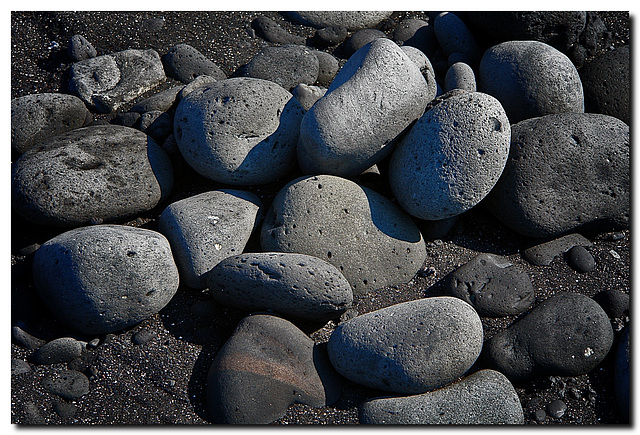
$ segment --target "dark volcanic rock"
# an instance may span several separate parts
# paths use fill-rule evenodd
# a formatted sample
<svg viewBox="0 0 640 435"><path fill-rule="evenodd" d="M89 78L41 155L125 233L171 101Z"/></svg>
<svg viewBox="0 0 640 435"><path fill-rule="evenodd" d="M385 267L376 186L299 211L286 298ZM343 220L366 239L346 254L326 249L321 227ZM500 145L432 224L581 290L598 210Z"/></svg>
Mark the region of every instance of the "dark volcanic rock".
<svg viewBox="0 0 640 435"><path fill-rule="evenodd" d="M605 311L611 318L619 318L629 313L630 305L630 296L622 291L615 289L607 289L601 291L592 297Z"/></svg>
<svg viewBox="0 0 640 435"><path fill-rule="evenodd" d="M374 29L361 29L352 34L344 43L344 52L345 58L349 58L357 51L365 45L377 39L382 38L387 38L386 34L380 30Z"/></svg>
<svg viewBox="0 0 640 435"><path fill-rule="evenodd" d="M595 266L595 260L593 256L587 249L582 246L573 246L567 253L567 262L571 268L581 273L585 273L591 271Z"/></svg>
<svg viewBox="0 0 640 435"><path fill-rule="evenodd" d="M163 57L162 62L169 76L181 81L186 84L192 82L198 75L206 75L211 76L218 80L222 80L227 77L222 70L213 62L207 58L195 48L187 44L177 44L170 49L167 54Z"/></svg>
<svg viewBox="0 0 640 435"><path fill-rule="evenodd" d="M89 379L82 373L75 370L62 370L44 378L42 382L45 389L50 392L71 401L77 401L89 392Z"/></svg>
<svg viewBox="0 0 640 435"><path fill-rule="evenodd" d="M76 339L69 337L63 337L51 341L38 348L33 357L33 362L37 364L54 364L62 362L69 362L76 358L80 357L84 348L84 344Z"/></svg>
<svg viewBox="0 0 640 435"><path fill-rule="evenodd" d="M548 266L556 257L561 256L575 246L592 246L592 242L587 239L579 233L573 233L529 247L521 252L521 256L530 263L537 266Z"/></svg>
<svg viewBox="0 0 640 435"><path fill-rule="evenodd" d="M348 34L347 28L343 26L338 25L336 26L328 26L317 30L313 37L313 41L315 45L322 48L330 46L334 46L340 44L347 38Z"/></svg>
<svg viewBox="0 0 640 435"><path fill-rule="evenodd" d="M278 84L288 91L292 89L300 83L311 84L315 83L318 78L319 70L319 63L318 59L311 50L304 46L287 44L282 46L266 46L261 49L243 69L241 75L245 77L251 77L270 81Z"/></svg>
<svg viewBox="0 0 640 435"><path fill-rule="evenodd" d="M83 36L79 34L75 34L70 38L69 43L67 50L68 56L75 62L93 58L97 56L97 51L89 41Z"/></svg>
<svg viewBox="0 0 640 435"><path fill-rule="evenodd" d="M251 28L255 30L257 35L267 41L272 43L283 44L288 44L305 45L305 40L304 38L290 33L284 29L277 23L273 20L262 15L255 18L251 23Z"/></svg>

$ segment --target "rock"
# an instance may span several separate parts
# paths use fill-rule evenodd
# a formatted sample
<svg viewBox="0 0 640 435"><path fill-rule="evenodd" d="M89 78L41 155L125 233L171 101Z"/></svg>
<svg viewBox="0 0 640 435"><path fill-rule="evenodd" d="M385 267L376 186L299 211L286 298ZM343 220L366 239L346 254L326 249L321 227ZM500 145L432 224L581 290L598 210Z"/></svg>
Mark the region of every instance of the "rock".
<svg viewBox="0 0 640 435"><path fill-rule="evenodd" d="M130 49L118 52L100 56L74 63L71 67L69 87L70 91L76 94L88 105L103 113L114 112L123 105L128 103L162 83L166 78L160 57L156 51L150 49L146 50Z"/></svg>
<svg viewBox="0 0 640 435"><path fill-rule="evenodd" d="M554 258L562 255L575 246L592 246L593 244L581 234L573 233L542 243L530 247L522 251L521 256L531 264L538 266L550 265Z"/></svg>
<svg viewBox="0 0 640 435"><path fill-rule="evenodd" d="M618 119L605 115L564 113L527 120L512 126L509 158L503 174L485 203L490 211L509 228L527 237L555 237L578 229L602 231L629 228L629 127Z"/></svg>
<svg viewBox="0 0 640 435"><path fill-rule="evenodd" d="M67 55L75 62L86 60L97 56L97 51L89 41L83 36L79 34L75 34L70 38L69 43L67 50Z"/></svg>
<svg viewBox="0 0 640 435"><path fill-rule="evenodd" d="M46 341L39 338L35 337L27 332L19 325L13 325L12 328L12 339L20 345L25 348L30 350L34 350L40 347L46 343Z"/></svg>
<svg viewBox="0 0 640 435"><path fill-rule="evenodd" d="M322 28L330 26L345 26L347 30L352 31L365 28L374 27L391 16L392 11L297 11L295 12L286 12L286 16L291 20L298 23L318 28Z"/></svg>
<svg viewBox="0 0 640 435"><path fill-rule="evenodd" d="M167 112L173 107L176 102L178 93L182 91L185 86L176 86L159 92L135 104L130 110L132 112L137 112L141 114L152 111Z"/></svg>
<svg viewBox="0 0 640 435"><path fill-rule="evenodd" d="M139 125L141 114L137 112L123 112L125 113L120 113L116 115L116 116L112 121L113 124L137 129Z"/></svg>
<svg viewBox="0 0 640 435"><path fill-rule="evenodd" d="M519 398L513 386L505 376L497 371L485 369L477 372L459 381L439 389L418 395L399 397L375 398L367 401L359 407L360 422L364 424L401 424L424 425L440 424L471 425L524 424L524 415Z"/></svg>
<svg viewBox="0 0 640 435"><path fill-rule="evenodd" d="M481 55L480 49L473 35L465 23L456 14L449 12L442 12L435 17L434 24L434 28L435 34L440 45L447 56L456 52L464 54L470 61L472 65L477 65Z"/></svg>
<svg viewBox="0 0 640 435"><path fill-rule="evenodd" d="M169 195L173 187L173 172L170 160L164 151L148 136L134 129L113 125L104 125L81 128L55 137L31 149L12 165L12 209L28 220L39 224L63 227L70 227L88 224L93 217L109 221L132 216L150 210Z"/></svg>
<svg viewBox="0 0 640 435"><path fill-rule="evenodd" d="M25 423L31 425L43 425L47 424L47 420L43 417L41 411L43 409L31 401L25 401L23 404L23 411L25 414Z"/></svg>
<svg viewBox="0 0 640 435"><path fill-rule="evenodd" d="M167 75L180 81L187 84L194 80L197 76L204 75L210 76L218 80L224 80L226 77L225 73L213 62L206 57L199 51L195 48L187 44L182 43L173 46L163 58L162 62L167 72Z"/></svg>
<svg viewBox="0 0 640 435"><path fill-rule="evenodd" d="M513 381L523 381L537 375L576 376L588 373L602 361L609 351L613 342L613 331L608 317L602 308L592 299L579 293L560 292L538 305L508 328L492 337L485 345L485 360L490 367L500 371Z"/></svg>
<svg viewBox="0 0 640 435"><path fill-rule="evenodd" d="M217 302L244 311L272 311L287 317L315 322L325 322L338 317L351 306L353 294L349 283L336 267L322 260L308 255L291 253L249 253L226 258L216 265L207 275L207 282L210 293Z"/></svg>
<svg viewBox="0 0 640 435"><path fill-rule="evenodd" d="M61 370L45 377L42 382L46 391L71 401L77 401L89 392L89 379L82 373L75 370Z"/></svg>
<svg viewBox="0 0 640 435"><path fill-rule="evenodd" d="M315 33L312 38L312 42L317 46L321 48L325 48L331 46L335 46L343 42L347 38L348 34L347 28L341 25L333 25L318 29Z"/></svg>
<svg viewBox="0 0 640 435"><path fill-rule="evenodd" d="M218 182L235 185L250 185L270 183L283 176L291 170L295 163L296 145L298 141L300 124L304 110L291 94L275 83L261 79L238 77L217 82L198 88L186 96L179 104L174 117L174 133L180 150L186 162L203 176Z"/></svg>
<svg viewBox="0 0 640 435"><path fill-rule="evenodd" d="M17 98L11 101L11 147L14 152L21 154L33 147L53 137L81 127L92 121L92 116L81 99L75 96L57 93L39 93Z"/></svg>
<svg viewBox="0 0 640 435"><path fill-rule="evenodd" d="M289 33L288 31L282 28L279 24L265 16L260 15L251 22L251 28L255 30L258 36L269 42L279 44L288 44L305 45L305 38Z"/></svg>
<svg viewBox="0 0 640 435"><path fill-rule="evenodd" d="M136 345L140 345L145 344L150 342L156 338L155 334L147 329L142 329L134 334L131 339L134 344Z"/></svg>
<svg viewBox="0 0 640 435"><path fill-rule="evenodd" d="M48 342L36 350L33 355L33 363L41 365L68 362L80 357L86 345L83 343L71 337L62 337Z"/></svg>
<svg viewBox="0 0 640 435"><path fill-rule="evenodd" d="M319 66L318 58L313 54L311 50L301 45L284 45L282 46L265 46L257 53L245 67L242 72L242 76L247 77L251 77L270 81L278 84L288 91L295 87L299 83L311 84L315 83L318 78Z"/></svg>
<svg viewBox="0 0 640 435"><path fill-rule="evenodd" d="M58 415L64 419L68 419L72 418L76 415L77 411L77 407L73 403L59 402L54 402L54 410Z"/></svg>
<svg viewBox="0 0 640 435"><path fill-rule="evenodd" d="M414 47L410 46L402 46L401 49L416 65L420 70L423 76L428 84L435 83L437 85L435 77L435 72L431 63L425 54L418 49ZM436 92L437 95L437 89Z"/></svg>
<svg viewBox="0 0 640 435"><path fill-rule="evenodd" d="M11 362L11 376L20 376L20 375L32 372L31 366L28 362L18 359L12 357Z"/></svg>
<svg viewBox="0 0 640 435"><path fill-rule="evenodd" d="M165 307L178 289L178 271L173 259L168 241L159 233L145 229L116 225L96 225L67 231L44 243L36 253L33 262L33 276L36 288L42 300L54 316L63 323L75 330L88 335L115 332L136 324L156 313Z"/></svg>
<svg viewBox="0 0 640 435"><path fill-rule="evenodd" d="M254 314L243 319L229 339L218 353L210 368L207 378L206 394L208 411L215 423L232 424L268 424L283 416L289 406L295 403L303 403L313 407L323 407L336 401L340 397L341 382L329 362L325 352L293 324L279 317L261 314Z"/></svg>
<svg viewBox="0 0 640 435"><path fill-rule="evenodd" d="M630 351L629 326L626 326L618 343L615 357L614 378L614 388L616 400L618 407L618 412L624 423L630 421Z"/></svg>
<svg viewBox="0 0 640 435"><path fill-rule="evenodd" d="M536 299L532 283L526 272L518 266L511 263L505 258L493 254L481 253L448 275L445 281L445 290L448 294L460 298L474 307L480 316L497 317L521 314L528 309Z"/></svg>
<svg viewBox="0 0 640 435"><path fill-rule="evenodd" d="M409 18L401 21L396 28L393 35L393 40L404 47L412 46L418 49L428 56L432 56L438 45L438 42L433 27L425 20Z"/></svg>
<svg viewBox="0 0 640 435"><path fill-rule="evenodd" d="M490 95L476 92L459 94L446 99L427 112L414 124L395 149L389 165L389 180L391 188L401 207L411 215L425 220L441 220L461 214L478 204L496 184L507 162L511 131L508 119L500 103Z"/></svg>
<svg viewBox="0 0 640 435"><path fill-rule="evenodd" d="M469 92L476 92L476 84L475 75L472 68L467 63L457 62L450 66L446 73L444 90L447 92L456 89L462 89Z"/></svg>
<svg viewBox="0 0 640 435"><path fill-rule="evenodd" d="M517 123L523 120L553 114L569 112L578 113L584 112L584 100L582 83L575 67L568 57L556 49L544 43L535 41L508 41L494 46L485 51L479 66L479 89L497 98L504 108L511 123Z"/></svg>
<svg viewBox="0 0 640 435"><path fill-rule="evenodd" d="M295 87L292 91L293 96L294 96L305 110L309 110L314 103L326 94L327 89L322 87L305 85L301 83Z"/></svg>
<svg viewBox="0 0 640 435"><path fill-rule="evenodd" d="M225 189L206 192L177 201L165 208L159 219L159 230L169 241L183 282L191 288L202 289L207 287L206 274L221 261L227 257L242 253L252 233L260 222L262 214L262 202L255 194L234 189Z"/></svg>
<svg viewBox="0 0 640 435"><path fill-rule="evenodd" d="M585 111L613 116L629 125L631 120L630 99L630 49L628 45L601 54L586 64L578 71L583 85L585 102Z"/></svg>
<svg viewBox="0 0 640 435"><path fill-rule="evenodd" d="M320 175L297 178L282 188L275 197L265 218L261 231L261 244L263 251L303 253L322 259L337 267L350 283L354 292L361 294L388 285L395 285L408 282L422 266L426 257L426 250L422 236L412 220L394 204L378 193L345 179L328 175Z"/></svg>
<svg viewBox="0 0 640 435"><path fill-rule="evenodd" d="M177 142L173 133L172 133L163 141L162 146L163 150L169 154L173 154L177 152L178 150Z"/></svg>
<svg viewBox="0 0 640 435"><path fill-rule="evenodd" d="M350 177L356 176L388 155L392 150L397 136L422 114L425 106L435 95L435 83L427 84L418 68L394 42L385 38L381 38L364 47L351 57L336 76L326 94L305 114L300 127L300 138L298 146L298 161L304 173L322 173Z"/></svg>
<svg viewBox="0 0 640 435"><path fill-rule="evenodd" d="M582 246L573 246L567 253L567 261L570 267L576 271L580 273L585 273L590 271L594 269L595 265L595 260L591 253Z"/></svg>
<svg viewBox="0 0 640 435"><path fill-rule="evenodd" d="M162 143L173 131L173 120L170 114L166 112L156 111L150 111L142 114L139 121L139 129L146 134L158 142Z"/></svg>
<svg viewBox="0 0 640 435"><path fill-rule="evenodd" d="M325 85L330 85L340 69L338 60L332 55L328 53L321 51L317 50L313 50L312 52L318 60L318 72L317 83Z"/></svg>
<svg viewBox="0 0 640 435"><path fill-rule="evenodd" d="M458 216L454 216L443 220L431 221L421 220L417 220L417 223L424 238L432 240L444 239L449 232L454 227L458 220Z"/></svg>
<svg viewBox="0 0 640 435"><path fill-rule="evenodd" d="M534 415L535 421L540 422L540 423L545 421L547 417L547 415L544 409L539 409L535 411Z"/></svg>
<svg viewBox="0 0 640 435"><path fill-rule="evenodd" d="M547 405L547 410L549 415L554 418L561 418L565 413L567 409L567 405L562 400L558 399L553 401Z"/></svg>
<svg viewBox="0 0 640 435"><path fill-rule="evenodd" d="M630 296L622 291L615 289L607 289L601 291L592 297L605 311L610 318L619 318L629 314L630 306Z"/></svg>
<svg viewBox="0 0 640 435"><path fill-rule="evenodd" d="M432 297L397 304L358 316L339 325L332 334L328 343L328 352L331 362L337 371L349 380L371 388L397 393L408 394L423 393L446 385L465 373L476 360L481 351L483 338L482 324L478 315L470 305L456 298L448 297Z"/></svg>
<svg viewBox="0 0 640 435"><path fill-rule="evenodd" d="M386 34L380 30L374 29L361 29L352 34L344 43L344 57L348 59L357 51L364 46L369 43L377 39L382 38L387 38Z"/></svg>
<svg viewBox="0 0 640 435"><path fill-rule="evenodd" d="M208 85L219 80L211 76L205 75L199 75L194 79L182 88L176 97L176 101L179 102L187 95L197 88Z"/></svg>

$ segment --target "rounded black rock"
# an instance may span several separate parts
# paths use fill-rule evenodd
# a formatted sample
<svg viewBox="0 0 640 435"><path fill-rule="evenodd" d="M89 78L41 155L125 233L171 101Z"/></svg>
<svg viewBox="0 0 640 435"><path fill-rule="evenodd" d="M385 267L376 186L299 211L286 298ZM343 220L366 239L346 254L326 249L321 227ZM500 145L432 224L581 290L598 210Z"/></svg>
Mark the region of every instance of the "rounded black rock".
<svg viewBox="0 0 640 435"><path fill-rule="evenodd" d="M584 247L579 245L571 248L567 253L567 262L571 268L580 273L585 273L590 271L594 269L595 265L595 260L592 254Z"/></svg>

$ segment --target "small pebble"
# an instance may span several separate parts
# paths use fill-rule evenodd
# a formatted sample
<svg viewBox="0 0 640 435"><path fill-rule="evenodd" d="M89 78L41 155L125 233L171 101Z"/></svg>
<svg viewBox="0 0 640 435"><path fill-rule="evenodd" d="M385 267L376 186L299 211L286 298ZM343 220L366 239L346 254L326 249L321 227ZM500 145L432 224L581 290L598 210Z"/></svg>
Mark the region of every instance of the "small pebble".
<svg viewBox="0 0 640 435"><path fill-rule="evenodd" d="M43 379L43 387L49 392L71 401L79 400L83 396L89 392L89 380L83 373L73 370L63 370Z"/></svg>
<svg viewBox="0 0 640 435"><path fill-rule="evenodd" d="M535 410L534 417L537 422L544 422L547 416L546 412L542 409L540 409L536 411Z"/></svg>
<svg viewBox="0 0 640 435"><path fill-rule="evenodd" d="M571 268L580 273L585 273L590 271L594 269L595 265L595 260L592 254L585 248L582 246L578 245L571 248L567 253L567 262Z"/></svg>
<svg viewBox="0 0 640 435"><path fill-rule="evenodd" d="M319 47L323 48L325 47L337 45L341 43L347 38L348 34L347 28L343 26L337 25L335 26L330 26L323 28L317 30L312 39L314 44Z"/></svg>
<svg viewBox="0 0 640 435"><path fill-rule="evenodd" d="M565 413L567 409L567 406L563 401L558 399L552 402L547 406L547 410L549 415L555 418L561 418Z"/></svg>
<svg viewBox="0 0 640 435"><path fill-rule="evenodd" d="M88 59L93 58L97 56L97 51L88 40L81 35L76 34L72 36L69 42L68 49L67 53L71 59L75 62Z"/></svg>
<svg viewBox="0 0 640 435"><path fill-rule="evenodd" d="M73 403L59 402L55 402L54 405L54 410L60 417L65 418L73 418L77 411L77 407Z"/></svg>
<svg viewBox="0 0 640 435"><path fill-rule="evenodd" d="M624 233L622 232L615 232L608 235L607 238L608 241L618 241L624 239Z"/></svg>
<svg viewBox="0 0 640 435"><path fill-rule="evenodd" d="M12 358L11 361L11 375L14 376L22 374L31 372L31 367L28 362L16 358Z"/></svg>
<svg viewBox="0 0 640 435"><path fill-rule="evenodd" d="M37 349L33 356L33 362L40 365L47 364L53 364L65 362L69 362L81 356L85 344L71 337L62 337L49 342Z"/></svg>
<svg viewBox="0 0 640 435"><path fill-rule="evenodd" d="M145 344L149 342L155 338L154 334L148 330L144 329L143 329L135 333L132 337L132 342L137 345Z"/></svg>

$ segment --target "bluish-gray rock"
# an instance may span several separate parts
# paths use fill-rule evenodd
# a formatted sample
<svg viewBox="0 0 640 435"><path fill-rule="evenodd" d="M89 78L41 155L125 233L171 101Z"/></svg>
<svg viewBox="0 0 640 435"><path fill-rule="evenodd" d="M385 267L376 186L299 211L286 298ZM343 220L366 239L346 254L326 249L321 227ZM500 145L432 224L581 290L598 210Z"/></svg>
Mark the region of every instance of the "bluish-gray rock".
<svg viewBox="0 0 640 435"><path fill-rule="evenodd" d="M462 89L469 92L474 92L477 90L475 76L472 68L468 64L461 62L457 62L449 67L445 76L444 92L447 92L453 89Z"/></svg>
<svg viewBox="0 0 640 435"><path fill-rule="evenodd" d="M169 241L183 282L191 288L202 289L207 287L206 274L221 261L227 257L242 253L254 229L259 225L262 214L262 202L255 194L238 190L225 189L206 192L177 201L166 207L159 219L159 230Z"/></svg>
<svg viewBox="0 0 640 435"><path fill-rule="evenodd" d="M609 288L610 289L603 290L592 297L605 311L610 318L619 318L629 314L630 304L630 295L617 289Z"/></svg>
<svg viewBox="0 0 640 435"><path fill-rule="evenodd" d="M424 20L409 18L401 21L394 31L393 40L405 47L411 46L417 48L428 56L433 54L438 45L437 38L434 31L434 27Z"/></svg>
<svg viewBox="0 0 640 435"><path fill-rule="evenodd" d="M157 313L167 305L177 290L179 279L169 243L160 233L145 229L116 225L96 225L67 231L44 243L35 254L33 262L33 277L36 288L45 305L58 320L73 329L85 334L101 334L118 331L138 323Z"/></svg>
<svg viewBox="0 0 640 435"><path fill-rule="evenodd" d="M269 42L279 44L288 44L305 45L305 38L290 33L273 20L263 15L260 15L251 22L251 28L255 30L258 36Z"/></svg>
<svg viewBox="0 0 640 435"><path fill-rule="evenodd" d="M304 111L297 100L287 91L276 83L256 78L240 77L219 81L196 89L182 99L174 115L174 133L181 153L188 164L204 177L223 183L235 185L252 185L272 182L283 176L294 167L300 124Z"/></svg>
<svg viewBox="0 0 640 435"><path fill-rule="evenodd" d="M219 80L214 77L206 75L199 75L194 79L182 88L178 93L176 99L178 103L187 95L194 90L200 87L206 86Z"/></svg>
<svg viewBox="0 0 640 435"><path fill-rule="evenodd" d="M325 27L321 28L316 31L312 38L312 42L318 47L323 48L337 45L341 43L347 38L348 34L347 28L341 25L332 25Z"/></svg>
<svg viewBox="0 0 640 435"><path fill-rule="evenodd" d="M311 50L318 60L318 70L317 83L325 86L329 86L337 74L340 68L338 60L332 55L326 52L317 50Z"/></svg>
<svg viewBox="0 0 640 435"><path fill-rule="evenodd" d="M79 34L75 34L70 38L69 43L67 50L68 56L75 62L89 59L97 56L97 51L89 41L83 36Z"/></svg>
<svg viewBox="0 0 640 435"><path fill-rule="evenodd" d="M266 46L261 49L242 70L242 76L247 77L251 77L270 81L278 84L288 91L300 83L311 84L315 83L318 78L319 70L319 63L318 59L311 50L302 45L293 45L290 44L281 46Z"/></svg>
<svg viewBox="0 0 640 435"><path fill-rule="evenodd" d="M431 89L435 88L437 96L437 88L438 86L435 77L435 72L432 65L428 58L423 52L416 48L411 46L401 46L401 50L417 65L420 70L427 83Z"/></svg>
<svg viewBox="0 0 640 435"><path fill-rule="evenodd" d="M496 184L505 166L508 157L511 131L508 119L500 103L489 95L477 92L471 93L463 92L444 100L422 116L402 139L393 153L389 166L389 180L391 188L401 207L410 214L420 219L439 220L458 215L470 209L480 202Z"/></svg>
<svg viewBox="0 0 640 435"><path fill-rule="evenodd" d="M327 89L316 86L311 86L303 84L298 84L292 91L293 96L294 96L305 110L309 110L314 103L326 94Z"/></svg>
<svg viewBox="0 0 640 435"><path fill-rule="evenodd" d="M382 38L387 38L387 35L383 32L379 30L375 29L370 29L361 29L355 32L345 41L343 45L344 57L348 59L358 50L367 44L377 39Z"/></svg>
<svg viewBox="0 0 640 435"><path fill-rule="evenodd" d="M567 253L567 262L571 268L575 270L580 273L585 273L591 271L595 266L595 260L593 256L587 249L582 246L573 246Z"/></svg>
<svg viewBox="0 0 640 435"><path fill-rule="evenodd" d="M287 12L286 15L292 21L318 28L322 28L330 26L344 26L350 31L366 28L374 27L378 24L391 16L392 11L297 11L293 12Z"/></svg>
<svg viewBox="0 0 640 435"><path fill-rule="evenodd" d="M173 131L173 120L170 114L166 112L155 110L143 112L138 123L138 129L160 143L162 143Z"/></svg>
<svg viewBox="0 0 640 435"><path fill-rule="evenodd" d="M283 187L274 199L266 216L261 231L261 244L263 251L303 253L322 259L337 267L347 279L356 293L363 293L380 287L409 282L422 266L426 256L426 250L422 236L412 220L393 203L378 193L345 179L328 175L300 177Z"/></svg>
<svg viewBox="0 0 640 435"><path fill-rule="evenodd" d="M463 53L470 61L475 66L480 58L481 52L479 47L473 35L467 26L456 14L449 12L442 12L436 16L433 24L436 37L440 45L447 56L455 52Z"/></svg>
<svg viewBox="0 0 640 435"><path fill-rule="evenodd" d="M161 147L147 135L132 128L114 125L104 125L80 128L56 137L29 150L12 166L12 208L23 217L38 224L62 227L72 227L89 223L93 217L108 221L129 217L151 209L168 196L173 187L173 172L170 160Z"/></svg>
<svg viewBox="0 0 640 435"><path fill-rule="evenodd" d="M47 364L53 364L65 362L69 362L81 356L86 344L70 337L62 337L48 342L36 350L33 355L33 362L40 365Z"/></svg>
<svg viewBox="0 0 640 435"><path fill-rule="evenodd" d="M162 63L167 72L167 75L187 84L194 80L197 76L206 75L213 77L218 80L222 80L226 78L225 73L213 62L203 55L200 51L188 44L181 43L172 47L162 59Z"/></svg>
<svg viewBox="0 0 640 435"><path fill-rule="evenodd" d="M360 422L364 424L394 424L430 425L437 424L470 425L512 425L524 423L524 414L519 398L511 382L501 373L493 370L483 369L457 382L436 390L413 396L374 398L363 403L359 408Z"/></svg>
<svg viewBox="0 0 640 435"><path fill-rule="evenodd" d="M339 325L332 334L328 343L329 358L337 371L351 381L371 388L398 393L409 394L421 393L444 386L464 374L477 359L482 348L483 330L481 321L475 310L468 304L457 298L444 296L421 299L394 305L353 318Z"/></svg>

